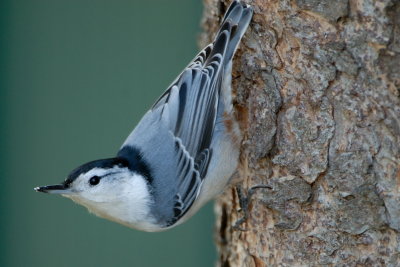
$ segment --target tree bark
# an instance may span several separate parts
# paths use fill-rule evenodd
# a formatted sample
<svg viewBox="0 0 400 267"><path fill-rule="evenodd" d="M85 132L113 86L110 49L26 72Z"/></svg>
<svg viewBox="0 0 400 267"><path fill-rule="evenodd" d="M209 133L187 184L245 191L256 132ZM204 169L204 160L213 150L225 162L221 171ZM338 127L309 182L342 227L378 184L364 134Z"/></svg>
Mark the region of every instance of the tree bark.
<svg viewBox="0 0 400 267"><path fill-rule="evenodd" d="M235 105L244 135L239 169L240 183L244 192L256 185L262 184L270 187L256 190L250 201L248 217L238 231L231 226L246 213L240 207L237 192L233 188L226 191L216 204L217 222L216 240L219 252L219 266L400 266L400 46L400 2L387 0L248 0L255 10L253 20L234 60L233 82ZM200 39L202 45L210 42L230 1L204 0L203 33Z"/></svg>

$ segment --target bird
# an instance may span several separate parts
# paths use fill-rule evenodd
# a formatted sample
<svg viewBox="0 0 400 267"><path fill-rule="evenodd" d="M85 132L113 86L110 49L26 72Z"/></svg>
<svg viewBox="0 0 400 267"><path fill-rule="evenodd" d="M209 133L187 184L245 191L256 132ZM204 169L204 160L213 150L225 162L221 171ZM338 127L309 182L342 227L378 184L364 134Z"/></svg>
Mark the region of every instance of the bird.
<svg viewBox="0 0 400 267"><path fill-rule="evenodd" d="M73 170L62 183L33 188L38 192L58 194L86 207L90 212L98 216L138 230L150 232L164 231L185 222L199 210L204 204L218 196L227 186L238 165L241 136L232 101L232 61L239 44L251 21L253 14L252 6L234 0L228 8L212 43L202 49L145 114L117 152L115 157L97 160L86 163Z"/></svg>

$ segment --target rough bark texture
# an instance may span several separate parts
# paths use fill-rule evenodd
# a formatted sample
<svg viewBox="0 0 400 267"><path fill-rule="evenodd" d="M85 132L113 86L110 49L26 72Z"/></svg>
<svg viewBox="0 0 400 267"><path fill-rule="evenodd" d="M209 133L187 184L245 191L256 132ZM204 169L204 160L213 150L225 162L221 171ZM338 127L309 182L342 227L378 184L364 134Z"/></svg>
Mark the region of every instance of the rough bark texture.
<svg viewBox="0 0 400 267"><path fill-rule="evenodd" d="M258 189L251 199L248 219L240 226L247 231L234 230L232 226L244 213L239 210L238 198L235 190L228 190L215 205L218 218L216 235L220 266L400 266L400 6L399 1L381 0L247 0L255 9L253 21L235 58L234 73L235 102L244 134L239 172L244 190L259 184L269 185L271 189ZM204 0L205 6L203 24L205 33L201 37L202 45L210 41L230 1Z"/></svg>

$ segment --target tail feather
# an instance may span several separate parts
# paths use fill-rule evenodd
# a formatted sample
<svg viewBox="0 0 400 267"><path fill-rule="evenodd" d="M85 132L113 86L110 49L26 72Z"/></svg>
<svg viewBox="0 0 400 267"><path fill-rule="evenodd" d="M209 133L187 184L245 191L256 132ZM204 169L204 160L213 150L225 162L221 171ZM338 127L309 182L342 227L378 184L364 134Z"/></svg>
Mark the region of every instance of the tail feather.
<svg viewBox="0 0 400 267"><path fill-rule="evenodd" d="M223 30L230 29L229 34L230 32L230 39L226 50L225 59L227 61L231 60L238 46L241 39L245 33L248 26L251 20L253 14L253 10L249 5L243 4L238 0L234 0L229 7L225 15L221 24L221 27L216 37L215 42L217 41L220 34ZM231 24L228 27L224 24Z"/></svg>
<svg viewBox="0 0 400 267"><path fill-rule="evenodd" d="M227 57L228 59L232 59L233 55L235 52L238 46L241 39L245 33L250 22L253 14L253 10L250 8L244 8L239 22L238 23L234 33L232 34L231 35L231 39L228 45L227 52Z"/></svg>

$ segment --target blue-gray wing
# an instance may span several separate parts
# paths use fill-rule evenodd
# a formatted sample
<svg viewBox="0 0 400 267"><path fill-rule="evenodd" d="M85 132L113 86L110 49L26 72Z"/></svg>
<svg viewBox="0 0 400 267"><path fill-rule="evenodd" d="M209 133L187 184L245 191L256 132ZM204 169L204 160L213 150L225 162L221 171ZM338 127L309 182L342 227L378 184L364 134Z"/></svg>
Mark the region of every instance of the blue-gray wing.
<svg viewBox="0 0 400 267"><path fill-rule="evenodd" d="M161 109L160 113L164 120L169 123L170 132L173 136L175 144L175 150L178 162L176 171L177 185L177 193L174 200L174 217L167 224L172 225L187 212L195 200L199 192L203 180L207 173L208 168L212 155L212 148L210 147L213 135L217 114L223 72L223 65L224 57L229 41L231 27L231 23L226 23L226 30L222 30L214 43L209 45L203 50L197 56L152 107L153 110L157 109Z"/></svg>
<svg viewBox="0 0 400 267"><path fill-rule="evenodd" d="M224 67L231 60L235 50L251 19L253 9L237 1L233 1L226 14L214 42L201 51L195 58L157 101L151 109L159 111L164 121L168 123L168 127L175 143L175 153L177 161L176 177L177 181L177 192L174 198L174 216L167 224L172 225L187 212L197 197L208 169L213 152L211 147L217 115L221 86L225 74Z"/></svg>

